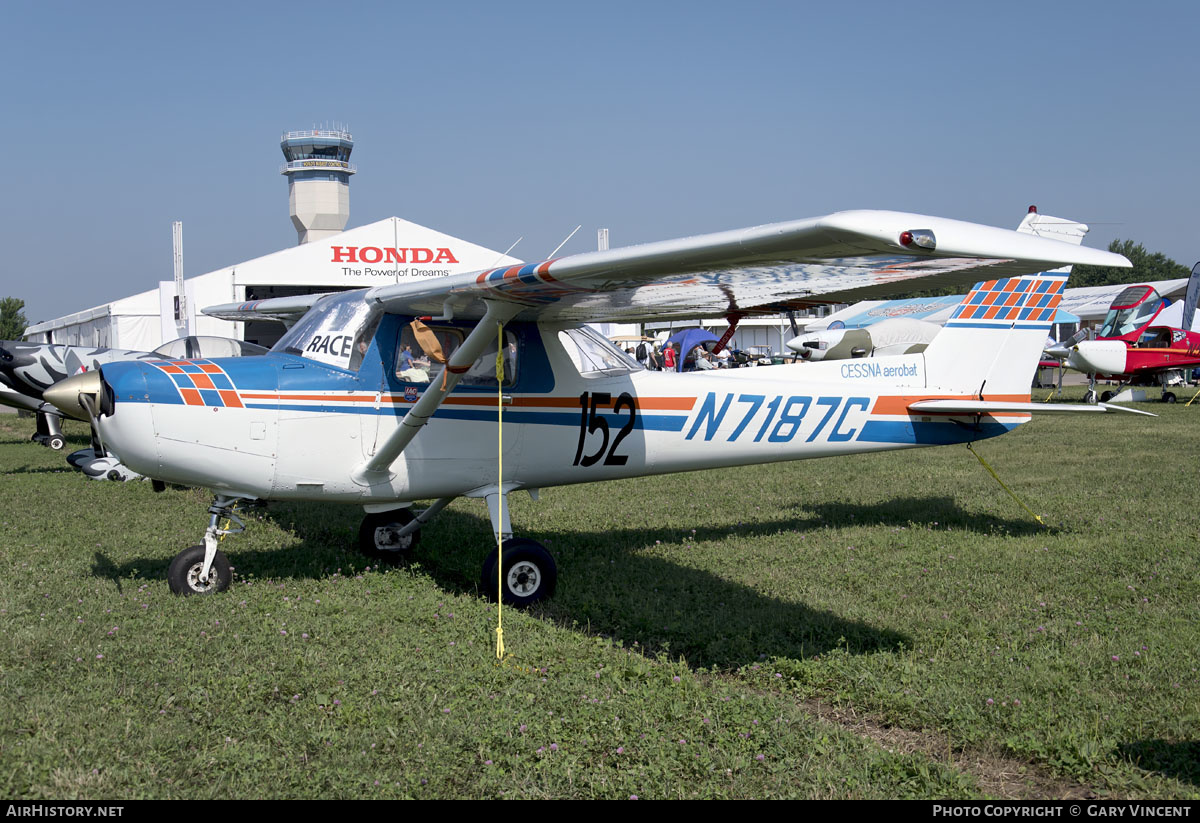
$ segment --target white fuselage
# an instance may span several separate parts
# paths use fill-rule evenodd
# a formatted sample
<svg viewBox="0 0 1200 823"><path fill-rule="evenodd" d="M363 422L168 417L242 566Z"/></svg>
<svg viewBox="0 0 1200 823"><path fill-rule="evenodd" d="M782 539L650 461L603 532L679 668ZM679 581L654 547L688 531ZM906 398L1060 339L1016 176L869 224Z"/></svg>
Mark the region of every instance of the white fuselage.
<svg viewBox="0 0 1200 823"><path fill-rule="evenodd" d="M117 401L115 414L101 419L101 432L130 468L154 478L262 499L333 500L373 504L469 494L502 479L506 488L534 488L637 476L966 441L999 434L1026 419L1026 415L984 417L911 415L905 406L914 398L963 396L927 386L923 355L680 374L637 370L619 374L580 373L549 328L538 331L551 379L540 379L537 391L523 391L519 380L500 406L495 391L453 392L392 465L388 476L366 486L352 479L355 471L395 430L417 393L375 388L240 390L240 407ZM289 357L286 367L317 371L328 368Z"/></svg>

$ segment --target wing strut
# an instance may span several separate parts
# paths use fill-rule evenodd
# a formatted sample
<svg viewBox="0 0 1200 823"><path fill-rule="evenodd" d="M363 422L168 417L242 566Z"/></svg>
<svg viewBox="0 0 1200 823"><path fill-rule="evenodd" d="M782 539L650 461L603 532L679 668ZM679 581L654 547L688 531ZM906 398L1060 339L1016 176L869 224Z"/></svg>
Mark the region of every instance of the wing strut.
<svg viewBox="0 0 1200 823"><path fill-rule="evenodd" d="M480 356L496 332L497 326L502 326L523 309L521 305L504 302L486 301L487 310L484 316L450 357L444 371L444 380L429 385L403 418L395 430L373 455L353 470L350 477L363 487L388 482L394 475L389 468L455 387L463 374Z"/></svg>

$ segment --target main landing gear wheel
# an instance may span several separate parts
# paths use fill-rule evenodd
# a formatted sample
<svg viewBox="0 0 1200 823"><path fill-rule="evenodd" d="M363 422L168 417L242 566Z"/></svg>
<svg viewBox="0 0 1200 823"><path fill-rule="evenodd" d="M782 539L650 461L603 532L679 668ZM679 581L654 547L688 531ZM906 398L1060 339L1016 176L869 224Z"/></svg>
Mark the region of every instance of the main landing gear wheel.
<svg viewBox="0 0 1200 823"><path fill-rule="evenodd" d="M1110 400L1115 396L1114 392L1110 391L1104 391L1100 396L1100 402L1104 402L1106 403Z"/></svg>
<svg viewBox="0 0 1200 823"><path fill-rule="evenodd" d="M1162 402L1170 404L1174 404L1177 399L1175 394L1171 392L1164 392L1162 396Z"/></svg>
<svg viewBox="0 0 1200 823"><path fill-rule="evenodd" d="M227 558L221 551L217 551L207 581L201 580L200 575L204 563L205 548L203 544L198 544L185 550L175 557L168 570L168 582L172 592L179 595L205 594L226 591L232 582L232 569Z"/></svg>
<svg viewBox="0 0 1200 823"><path fill-rule="evenodd" d="M551 597L556 587L557 573L556 565L551 555L538 542L525 538L512 538L503 542L503 604L519 608L525 608L541 600ZM495 600L497 589L497 553L493 550L484 563L481 576L481 587L489 599Z"/></svg>
<svg viewBox="0 0 1200 823"><path fill-rule="evenodd" d="M396 531L413 520L414 516L408 508L369 514L364 517L359 530L359 547L361 552L368 557L392 564L404 563L411 556L420 539L420 529L402 537L396 537Z"/></svg>
<svg viewBox="0 0 1200 823"><path fill-rule="evenodd" d="M63 449L65 445L65 439L59 435L51 435L45 444L53 450L57 451Z"/></svg>

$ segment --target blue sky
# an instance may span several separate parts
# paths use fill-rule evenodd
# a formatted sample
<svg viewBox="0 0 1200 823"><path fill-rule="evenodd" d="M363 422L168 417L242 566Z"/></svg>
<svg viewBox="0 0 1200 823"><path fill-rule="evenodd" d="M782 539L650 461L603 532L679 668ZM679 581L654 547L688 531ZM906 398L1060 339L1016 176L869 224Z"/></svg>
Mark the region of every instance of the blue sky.
<svg viewBox="0 0 1200 823"><path fill-rule="evenodd" d="M10 140L0 206L1 294L23 298L31 321L47 319L141 291L172 275L170 222L184 221L186 275L191 276L294 245L278 141L282 131L338 122L355 135L350 227L397 215L501 251L523 234L515 256L542 259L579 223L584 227L562 253L594 249L596 227L607 226L614 246L859 208L891 208L1014 227L1028 206L1092 224L1089 246L1130 238L1188 265L1200 259L1196 95L1200 64L1194 41L1200 9L1195 3L704 3L342 3L6 3L0 110Z"/></svg>

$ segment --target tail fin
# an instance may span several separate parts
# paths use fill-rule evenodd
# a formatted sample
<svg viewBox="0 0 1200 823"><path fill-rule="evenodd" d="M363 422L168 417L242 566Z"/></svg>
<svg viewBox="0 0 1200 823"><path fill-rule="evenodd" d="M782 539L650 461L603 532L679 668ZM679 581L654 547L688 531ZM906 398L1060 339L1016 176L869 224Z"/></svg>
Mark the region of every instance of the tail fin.
<svg viewBox="0 0 1200 823"><path fill-rule="evenodd" d="M955 310L943 329L925 351L927 381L930 387L981 395L1027 395L1067 278L1063 272L1046 272L1039 274L978 283Z"/></svg>
<svg viewBox="0 0 1200 823"><path fill-rule="evenodd" d="M1070 271L1069 267L1032 275L978 283L955 310L943 329L925 351L927 383L930 387L975 394L983 397L1001 395L1029 395L1030 387ZM1086 224L1041 214L1032 205L1016 231L1080 245L1089 228Z"/></svg>

